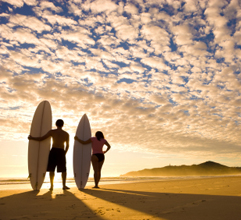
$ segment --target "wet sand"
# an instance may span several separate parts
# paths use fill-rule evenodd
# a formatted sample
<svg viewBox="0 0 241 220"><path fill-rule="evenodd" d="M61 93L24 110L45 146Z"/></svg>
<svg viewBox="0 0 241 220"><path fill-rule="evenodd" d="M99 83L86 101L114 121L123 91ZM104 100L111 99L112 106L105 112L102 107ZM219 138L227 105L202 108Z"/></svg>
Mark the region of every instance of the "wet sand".
<svg viewBox="0 0 241 220"><path fill-rule="evenodd" d="M55 220L64 219L68 220L89 219L152 219L175 220L236 220L241 219L241 177L221 177L213 178L163 181L129 183L125 184L101 185L101 189L95 189L88 187L80 192L75 186L67 191L57 188L51 192L46 189L42 189L38 192L27 189L0 190L0 220L38 219L45 220Z"/></svg>

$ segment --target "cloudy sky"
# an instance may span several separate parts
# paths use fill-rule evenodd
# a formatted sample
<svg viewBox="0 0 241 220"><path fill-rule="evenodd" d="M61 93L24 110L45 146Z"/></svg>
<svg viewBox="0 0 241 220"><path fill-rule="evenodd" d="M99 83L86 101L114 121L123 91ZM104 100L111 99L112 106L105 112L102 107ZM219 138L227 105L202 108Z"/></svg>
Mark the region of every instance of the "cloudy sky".
<svg viewBox="0 0 241 220"><path fill-rule="evenodd" d="M231 166L241 166L241 133L240 129L241 87L240 65L241 49L241 2L237 0L138 0L132 1L112 0L57 0L53 1L21 0L0 0L0 144L0 175L27 175L27 162L28 136L33 115L38 104L43 100L47 100L51 103L53 115L53 128L55 120L62 117L65 122L64 129L71 134L71 148L68 154L68 165L71 177L73 139L78 122L84 113L88 114L93 134L98 130L102 130L113 149L106 155L103 175L118 175L131 171L168 165L195 164L211 160Z"/></svg>

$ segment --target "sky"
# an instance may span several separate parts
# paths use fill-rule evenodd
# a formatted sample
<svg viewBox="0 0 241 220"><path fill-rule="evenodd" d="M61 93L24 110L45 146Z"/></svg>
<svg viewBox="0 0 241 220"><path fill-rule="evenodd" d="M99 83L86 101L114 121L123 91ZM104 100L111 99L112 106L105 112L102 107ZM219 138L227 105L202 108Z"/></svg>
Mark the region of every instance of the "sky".
<svg viewBox="0 0 241 220"><path fill-rule="evenodd" d="M80 118L86 113L90 121L93 136L98 129L103 132L112 149L106 154L106 159L102 172L102 176L119 176L125 172L170 165L197 164L210 160L230 166L241 166L241 141L240 132L241 84L240 64L241 50L241 2L237 0L112 0L56 0L52 1L22 0L0 0L0 177L11 176L28 176L27 158L28 146L28 136L34 112L38 104L45 99L51 103L53 118L53 129L56 120L62 118L65 123L64 129L70 134L70 149L67 155L68 177L72 176L72 162L74 137Z"/></svg>

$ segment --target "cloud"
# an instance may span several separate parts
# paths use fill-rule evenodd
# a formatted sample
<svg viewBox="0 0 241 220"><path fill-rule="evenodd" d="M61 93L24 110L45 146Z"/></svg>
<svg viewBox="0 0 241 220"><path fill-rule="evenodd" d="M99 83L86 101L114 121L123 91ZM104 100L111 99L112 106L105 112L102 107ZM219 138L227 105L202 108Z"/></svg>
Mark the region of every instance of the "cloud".
<svg viewBox="0 0 241 220"><path fill-rule="evenodd" d="M230 31L227 26L228 20L225 16L220 15L221 9L221 8L224 4L223 0L218 3L217 2L211 1L210 4L211 7L208 7L205 11L205 15L207 16L207 20L212 27L213 25L213 32L215 36L215 40L217 43L222 41L228 39L230 34Z"/></svg>
<svg viewBox="0 0 241 220"><path fill-rule="evenodd" d="M149 57L141 59L141 61L142 63L151 67L154 68L161 70L164 70L169 69L164 62L162 58L156 57L152 56L154 57Z"/></svg>
<svg viewBox="0 0 241 220"><path fill-rule="evenodd" d="M93 54L101 59L113 60L113 57L111 53L98 49L91 49L91 51Z"/></svg>
<svg viewBox="0 0 241 220"><path fill-rule="evenodd" d="M37 5L37 0L24 0L24 2L28 5L32 6Z"/></svg>
<svg viewBox="0 0 241 220"><path fill-rule="evenodd" d="M117 26L116 27L115 29L117 33L116 34L117 37L124 41L133 40L135 40L138 36L139 30L133 26L127 23L123 22L123 23Z"/></svg>
<svg viewBox="0 0 241 220"><path fill-rule="evenodd" d="M82 28L79 28L73 31L65 31L65 30L60 33L62 34L56 34L56 37L58 37L71 42L73 43L77 43L80 47L87 48L88 44L93 45L95 44L95 41L91 38L88 35L88 31L86 29Z"/></svg>
<svg viewBox="0 0 241 220"><path fill-rule="evenodd" d="M11 51L10 54L10 58L16 62L17 63L21 65L26 66L39 68L41 67L41 63L40 65L38 58L34 57L30 57L29 54L20 53L20 52ZM23 50L22 52L24 52Z"/></svg>
<svg viewBox="0 0 241 220"><path fill-rule="evenodd" d="M45 47L53 49L57 49L58 45L54 40L55 39L51 39L43 37L44 38L39 38L40 41L42 46ZM49 49L48 52L50 52Z"/></svg>
<svg viewBox="0 0 241 220"><path fill-rule="evenodd" d="M197 11L197 7L198 1L186 0L185 5L184 4L185 11L190 12L196 12Z"/></svg>
<svg viewBox="0 0 241 220"><path fill-rule="evenodd" d="M90 10L94 13L106 12L107 14L111 12L112 11L116 10L118 6L112 1L111 0L107 0L103 2L104 1L98 0L96 1L94 1L90 3L88 0L84 5L83 3L83 7L86 9L92 9Z"/></svg>
<svg viewBox="0 0 241 220"><path fill-rule="evenodd" d="M141 67L143 66L138 63L131 63L130 65L130 69L132 72L136 72L143 73L145 70L145 68Z"/></svg>
<svg viewBox="0 0 241 220"><path fill-rule="evenodd" d="M35 34L30 32L28 29L23 28L20 28L16 29L16 31L13 31L10 37L9 35L10 40L11 39L17 41L21 44L27 43L32 44L30 43L35 44L39 44L39 41Z"/></svg>
<svg viewBox="0 0 241 220"><path fill-rule="evenodd" d="M46 1L42 1L41 0L40 5L41 10L47 9L51 9L53 11L58 12L56 13L62 12L62 8L60 7L56 7L52 2Z"/></svg>
<svg viewBox="0 0 241 220"><path fill-rule="evenodd" d="M7 70L2 67L0 67L0 73L1 73L0 77L0 81L3 82L8 82L9 79L11 75L11 73L7 71Z"/></svg>
<svg viewBox="0 0 241 220"><path fill-rule="evenodd" d="M42 16L44 18L52 25L59 24L59 25L68 26L76 25L77 23L77 21L73 20L74 19L64 17L59 15L53 14L49 12L44 12Z"/></svg>
<svg viewBox="0 0 241 220"><path fill-rule="evenodd" d="M130 3L127 3L124 8L124 9L127 13L134 14L138 14L138 8L134 5Z"/></svg>
<svg viewBox="0 0 241 220"><path fill-rule="evenodd" d="M152 94L149 98L150 100L158 104L165 105L167 105L169 102L167 97L165 95L164 97L161 95L156 94Z"/></svg>
<svg viewBox="0 0 241 220"><path fill-rule="evenodd" d="M141 15L141 21L143 24L147 24L151 22L152 21L151 14L149 13L141 13L140 17Z"/></svg>
<svg viewBox="0 0 241 220"><path fill-rule="evenodd" d="M192 43L192 40L193 36L188 24L180 24L182 25L177 25L173 27L172 26L172 30L175 36L174 38L176 43L180 46L184 45L188 45Z"/></svg>
<svg viewBox="0 0 241 220"><path fill-rule="evenodd" d="M51 29L51 27L50 26L43 23L43 22L36 18L31 16L17 15L13 15L15 16L10 16L9 22L10 22L15 26L20 26L29 28L34 31L38 31L36 32L41 33L43 31L50 31Z"/></svg>
<svg viewBox="0 0 241 220"><path fill-rule="evenodd" d="M24 1L22 0L3 0L1 1L6 2L16 7L22 7L24 5Z"/></svg>
<svg viewBox="0 0 241 220"><path fill-rule="evenodd" d="M22 137L27 134L34 110L40 101L46 99L50 101L53 108L54 117L62 117L68 121L67 129L74 134L76 123L83 113L87 113L92 124L93 130L103 129L111 143L123 150L133 151L137 150L168 154L179 151L181 155L222 155L230 151L237 152L240 147L239 137L241 80L240 75L240 46L241 26L239 22L241 15L239 1L165 1L159 0L130 2L118 1L84 1L72 0L65 4L61 1L26 1L1 1L4 5L0 25L0 68L1 139ZM30 10L28 14L23 12L26 6ZM8 132L14 126L14 135ZM21 14L17 9L21 9Z"/></svg>

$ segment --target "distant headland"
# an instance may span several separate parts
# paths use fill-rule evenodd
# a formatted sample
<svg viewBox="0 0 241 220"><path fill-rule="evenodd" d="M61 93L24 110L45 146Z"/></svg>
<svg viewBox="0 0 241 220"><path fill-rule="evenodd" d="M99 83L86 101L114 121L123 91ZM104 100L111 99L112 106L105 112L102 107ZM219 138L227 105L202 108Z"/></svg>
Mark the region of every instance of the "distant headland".
<svg viewBox="0 0 241 220"><path fill-rule="evenodd" d="M171 176L202 175L226 175L237 174L241 174L241 167L229 167L212 161L208 161L197 165L193 165L187 166L188 165L174 166L171 165L160 168L146 169L145 169L138 171L134 171L121 175L122 176Z"/></svg>

